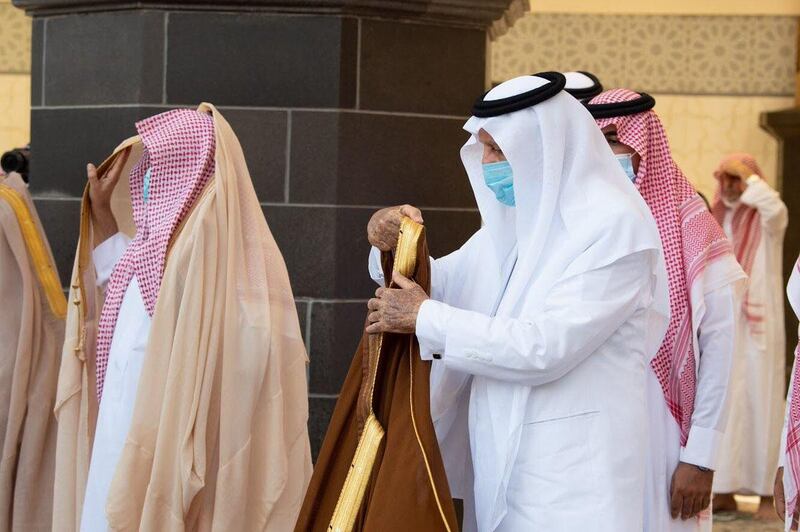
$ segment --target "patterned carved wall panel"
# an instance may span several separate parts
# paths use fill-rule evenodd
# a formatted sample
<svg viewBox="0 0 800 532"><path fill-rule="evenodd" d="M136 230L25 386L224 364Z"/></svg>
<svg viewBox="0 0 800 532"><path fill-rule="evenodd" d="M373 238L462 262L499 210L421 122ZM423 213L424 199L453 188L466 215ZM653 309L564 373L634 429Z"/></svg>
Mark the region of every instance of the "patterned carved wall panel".
<svg viewBox="0 0 800 532"><path fill-rule="evenodd" d="M26 16L23 11L14 7L9 3L0 0L0 73L29 73L31 61L31 19Z"/></svg>
<svg viewBox="0 0 800 532"><path fill-rule="evenodd" d="M794 70L797 41L797 17L787 16L706 16L530 14L518 22L510 32L493 44L492 80L501 81L517 76L544 70L589 70L598 75L607 87L625 86L654 93L736 95L761 95L784 96L794 94Z"/></svg>

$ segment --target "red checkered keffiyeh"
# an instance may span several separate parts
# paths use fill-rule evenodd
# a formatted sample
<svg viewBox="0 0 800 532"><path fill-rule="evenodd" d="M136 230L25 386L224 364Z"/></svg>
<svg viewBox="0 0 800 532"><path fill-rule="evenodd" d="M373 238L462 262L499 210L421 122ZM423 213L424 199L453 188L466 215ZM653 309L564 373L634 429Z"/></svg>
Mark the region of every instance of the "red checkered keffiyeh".
<svg viewBox="0 0 800 532"><path fill-rule="evenodd" d="M788 397L787 429L786 433L783 480L786 500L786 516L787 530L798 507L799 497L798 490L800 486L800 363L800 341L795 350L795 358ZM800 276L800 257L795 265L793 273L788 286L788 297L795 311L800 307L800 285L797 281L797 277Z"/></svg>
<svg viewBox="0 0 800 532"><path fill-rule="evenodd" d="M662 242L668 275L671 313L669 325L663 342L651 365L662 388L668 408L680 427L681 445L686 445L695 401L697 364L694 349L690 290L694 282L699 279L709 263L731 252L730 244L721 228L708 211L703 201L673 160L664 128L653 110L626 116L601 119L596 121L601 128L612 124L616 126L619 141L633 148L641 158L637 176L636 185L655 218ZM624 89L615 89L601 94L591 100L591 104L615 103L637 99L640 94Z"/></svg>
<svg viewBox="0 0 800 532"><path fill-rule="evenodd" d="M137 228L136 235L113 270L106 291L106 295L98 326L96 354L97 396L101 400L111 344L123 296L135 274L148 315L153 315L161 284L169 242L173 234L199 196L214 173L215 153L215 132L212 116L191 110L174 110L143 120L135 125L144 146L142 158L132 169L129 177L134 220ZM148 201L143 198L144 175L151 168Z"/></svg>
<svg viewBox="0 0 800 532"><path fill-rule="evenodd" d="M755 208L741 204L736 208L731 221L731 227L734 252L737 260L749 278L751 274L756 253L761 240L761 221L759 213ZM734 153L724 157L713 176L720 182L720 186L717 190L712 208L712 212L717 221L722 225L728 209L722 201L721 190L721 182L724 164L732 160L739 160L749 168L753 174L763 178L763 174L753 156L746 153ZM750 301L749 292L745 296L743 306L744 314L752 331L756 333L762 332L759 326L763 321L764 305Z"/></svg>

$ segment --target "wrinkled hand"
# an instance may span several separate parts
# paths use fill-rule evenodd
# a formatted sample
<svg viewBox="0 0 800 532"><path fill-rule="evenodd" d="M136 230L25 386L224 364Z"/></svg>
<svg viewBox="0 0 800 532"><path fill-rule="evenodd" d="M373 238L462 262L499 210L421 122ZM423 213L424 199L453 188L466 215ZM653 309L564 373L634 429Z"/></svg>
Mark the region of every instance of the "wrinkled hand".
<svg viewBox="0 0 800 532"><path fill-rule="evenodd" d="M382 251L393 251L397 244L401 222L404 216L410 218L414 221L421 224L424 223L420 210L410 205L403 205L382 209L376 212L372 217L368 225L367 231L369 243Z"/></svg>
<svg viewBox="0 0 800 532"><path fill-rule="evenodd" d="M740 177L743 181L753 174L752 170L740 160L733 159L726 162L722 167L722 171L732 176L736 176Z"/></svg>
<svg viewBox="0 0 800 532"><path fill-rule="evenodd" d="M99 177L95 166L91 163L87 164L87 173L89 184L89 192L95 245L99 245L118 231L117 224L111 209L111 198L130 154L130 149L126 149L123 153L118 156L104 176Z"/></svg>
<svg viewBox="0 0 800 532"><path fill-rule="evenodd" d="M713 477L713 471L702 471L696 466L680 462L673 475L670 489L671 499L670 506L672 518L686 520L694 517L710 505Z"/></svg>
<svg viewBox="0 0 800 532"><path fill-rule="evenodd" d="M429 297L418 284L395 272L392 278L393 282L401 288L396 289L380 287L376 292L376 297L369 300L368 305L369 312L368 319L370 324L366 329L366 333L373 334L386 332L395 333L415 333L417 317L421 305Z"/></svg>
<svg viewBox="0 0 800 532"><path fill-rule="evenodd" d="M777 470L774 482L774 501L776 512L782 521L785 521L785 515L786 511L785 506L786 502L785 497L783 481L784 468L780 466ZM800 509L797 509L792 518L792 523L791 530L798 530L798 522L800 519Z"/></svg>

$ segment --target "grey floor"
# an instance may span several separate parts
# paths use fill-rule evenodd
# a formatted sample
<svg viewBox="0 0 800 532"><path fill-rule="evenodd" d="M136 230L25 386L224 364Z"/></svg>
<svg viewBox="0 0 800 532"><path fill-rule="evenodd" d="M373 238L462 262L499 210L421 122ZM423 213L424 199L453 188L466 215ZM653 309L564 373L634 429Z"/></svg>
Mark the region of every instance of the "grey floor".
<svg viewBox="0 0 800 532"><path fill-rule="evenodd" d="M750 514L739 514L735 520L727 521L729 520L722 521L715 519L713 527L713 532L783 532L784 529L781 522L775 521L764 522L751 519Z"/></svg>
<svg viewBox="0 0 800 532"><path fill-rule="evenodd" d="M757 508L759 499L756 497L736 497L741 511L734 513L724 513L715 515L713 528L713 532L784 532L783 523L779 521L761 521L753 519L753 513Z"/></svg>

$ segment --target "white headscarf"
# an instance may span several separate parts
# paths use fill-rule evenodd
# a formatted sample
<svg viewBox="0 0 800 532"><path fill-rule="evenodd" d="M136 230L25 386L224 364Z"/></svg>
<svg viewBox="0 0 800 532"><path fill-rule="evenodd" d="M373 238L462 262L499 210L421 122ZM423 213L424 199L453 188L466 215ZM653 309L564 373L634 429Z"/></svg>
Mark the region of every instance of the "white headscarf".
<svg viewBox="0 0 800 532"><path fill-rule="evenodd" d="M565 89L586 89L595 86L595 81L584 73L579 71L573 71L571 72L564 72L564 74L566 81Z"/></svg>
<svg viewBox="0 0 800 532"><path fill-rule="evenodd" d="M472 135L460 152L485 225L473 238L482 240L485 253L466 266L457 285L448 284L447 301L454 306L491 314L501 293L495 315L521 319L540 312L552 287L560 280L604 267L639 251L662 249L657 227L645 202L622 170L591 116L576 99L562 91L539 105L488 119L473 117L463 127ZM470 425L481 424L481 433L492 432L491 442L473 437L471 443L475 480L476 514L479 530L494 530L506 514L506 486L517 454L526 406L532 389L527 386L481 378L473 383L469 413ZM476 137L482 128L493 137L513 169L515 208L500 203L484 182L482 167L483 146ZM647 353L655 354L661 342L669 314L666 272L662 258L652 273L657 280L655 304L650 313ZM530 91L549 82L541 77L525 76L509 80L490 91L483 100L499 100ZM516 250L518 261L507 284L503 266ZM434 410L434 417L448 406L444 404ZM444 378L433 374L432 379Z"/></svg>
<svg viewBox="0 0 800 532"><path fill-rule="evenodd" d="M590 73L582 71L563 72L566 80L564 90L572 95L581 101L585 101L603 92L603 85L597 77Z"/></svg>

